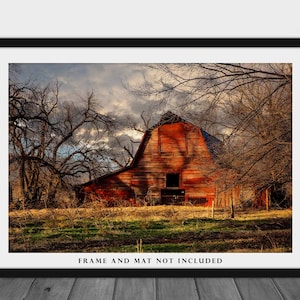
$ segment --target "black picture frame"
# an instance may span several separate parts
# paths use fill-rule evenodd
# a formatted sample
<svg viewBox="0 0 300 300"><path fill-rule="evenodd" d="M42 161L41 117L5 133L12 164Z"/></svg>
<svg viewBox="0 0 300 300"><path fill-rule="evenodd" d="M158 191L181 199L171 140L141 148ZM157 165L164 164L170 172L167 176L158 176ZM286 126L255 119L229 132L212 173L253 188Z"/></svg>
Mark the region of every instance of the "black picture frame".
<svg viewBox="0 0 300 300"><path fill-rule="evenodd" d="M99 47L103 48L104 47L155 48L170 48L211 47L224 48L222 47L239 48L278 48L300 47L300 38L0 38L0 47L5 47L46 48L44 47L51 48L71 48L75 47L80 48Z"/></svg>
<svg viewBox="0 0 300 300"><path fill-rule="evenodd" d="M168 48L212 47L217 48L296 48L300 47L300 38L0 38L0 48L46 48L71 48L75 47L84 48L110 47L157 48L157 47ZM160 269L147 268L143 269L123 269L89 268L51 269L35 268L31 269L7 268L0 269L0 276L5 277L75 277L162 277L263 277L300 277L300 269L296 268L256 268L252 269L236 268L212 268L170 269L166 268Z"/></svg>
<svg viewBox="0 0 300 300"><path fill-rule="evenodd" d="M73 268L75 269L0 269L0 277L45 277L49 278L66 277L95 277L99 278L104 277L129 277L134 278L169 277L209 277L230 278L234 277L245 278L270 277L274 278L279 277L300 277L300 269L235 269L209 269L205 268L201 269L146 269L89 269L91 268L83 269L79 269Z"/></svg>

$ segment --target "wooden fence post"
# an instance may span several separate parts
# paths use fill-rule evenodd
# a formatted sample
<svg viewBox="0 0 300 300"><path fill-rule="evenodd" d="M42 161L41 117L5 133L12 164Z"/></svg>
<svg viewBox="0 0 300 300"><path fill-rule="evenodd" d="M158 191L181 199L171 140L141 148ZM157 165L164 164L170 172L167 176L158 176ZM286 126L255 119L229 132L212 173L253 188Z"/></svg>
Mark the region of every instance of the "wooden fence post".
<svg viewBox="0 0 300 300"><path fill-rule="evenodd" d="M265 198L266 206L266 210L269 211L269 188L266 189Z"/></svg>

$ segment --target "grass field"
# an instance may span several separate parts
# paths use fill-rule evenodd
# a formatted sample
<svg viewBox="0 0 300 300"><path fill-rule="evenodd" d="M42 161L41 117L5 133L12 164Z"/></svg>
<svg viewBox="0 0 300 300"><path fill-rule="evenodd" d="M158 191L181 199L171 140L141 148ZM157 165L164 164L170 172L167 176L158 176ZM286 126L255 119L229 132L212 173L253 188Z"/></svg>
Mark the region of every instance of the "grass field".
<svg viewBox="0 0 300 300"><path fill-rule="evenodd" d="M28 210L12 211L9 215L9 246L10 252L292 252L292 209L266 211L262 210L237 210L234 219L230 218L229 211L222 209L215 209L213 219L211 209L189 206L158 206L101 208L96 206L87 208Z"/></svg>

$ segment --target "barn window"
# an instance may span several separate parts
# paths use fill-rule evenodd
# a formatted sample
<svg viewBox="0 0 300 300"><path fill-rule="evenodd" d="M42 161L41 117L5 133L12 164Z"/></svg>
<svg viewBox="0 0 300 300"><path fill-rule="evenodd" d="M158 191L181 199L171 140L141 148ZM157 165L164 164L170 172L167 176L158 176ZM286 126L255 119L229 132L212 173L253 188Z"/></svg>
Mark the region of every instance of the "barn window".
<svg viewBox="0 0 300 300"><path fill-rule="evenodd" d="M173 188L178 188L179 186L179 173L168 173L170 174L166 174L166 187Z"/></svg>

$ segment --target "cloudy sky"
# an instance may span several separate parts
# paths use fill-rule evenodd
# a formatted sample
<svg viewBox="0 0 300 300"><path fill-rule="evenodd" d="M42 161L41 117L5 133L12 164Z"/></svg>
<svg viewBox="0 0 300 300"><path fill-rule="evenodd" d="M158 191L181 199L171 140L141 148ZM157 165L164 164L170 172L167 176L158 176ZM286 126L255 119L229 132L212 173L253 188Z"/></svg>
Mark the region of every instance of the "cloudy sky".
<svg viewBox="0 0 300 300"><path fill-rule="evenodd" d="M125 86L136 88L144 84L146 80L155 85L160 85L161 77L158 70L150 67L156 64L136 63L18 63L17 67L19 79L25 82L29 79L43 86L58 81L61 86L59 93L61 101L71 101L75 103L82 98L86 98L88 93L93 92L95 99L101 107L100 114L112 114L120 120L125 121L132 129L132 124L142 132L159 121L161 115L169 110L183 117L182 110L179 105L181 99L175 97L167 102L161 102L150 97L144 97L129 91ZM136 141L140 140L142 136L141 132L131 129L128 129L119 131L119 135L131 136ZM145 127L141 114L145 120L150 121Z"/></svg>
<svg viewBox="0 0 300 300"><path fill-rule="evenodd" d="M19 64L22 76L25 79L31 78L31 79L44 84L57 81L62 84L60 92L61 98L75 101L80 97L85 97L87 93L93 91L96 98L103 108L103 113L109 113L113 112L119 116L129 114L134 117L138 117L147 107L147 103L142 99L135 96L124 88L123 82L130 82L136 84L142 81L143 77L150 74L145 64L112 64L106 63L102 64L98 63L96 64L74 63L70 64L66 63L62 63L58 64L54 63L37 63L33 64Z"/></svg>

